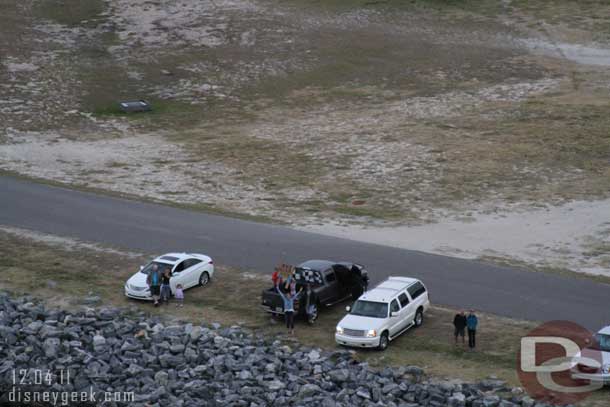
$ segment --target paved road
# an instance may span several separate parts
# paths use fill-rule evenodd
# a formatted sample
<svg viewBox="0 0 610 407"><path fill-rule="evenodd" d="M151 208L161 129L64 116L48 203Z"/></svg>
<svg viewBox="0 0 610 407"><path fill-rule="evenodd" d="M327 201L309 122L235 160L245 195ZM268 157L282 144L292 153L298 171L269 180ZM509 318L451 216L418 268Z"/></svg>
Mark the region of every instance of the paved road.
<svg viewBox="0 0 610 407"><path fill-rule="evenodd" d="M284 261L295 263L312 258L325 258L358 262L367 265L374 283L390 275L408 275L420 278L428 285L433 302L450 306L471 307L484 311L517 318L542 321L564 319L575 321L591 329L610 323L610 286L583 279L574 279L485 264L478 262L364 243L294 230L284 227L234 219L158 205L96 195L19 180L10 177L0 176L0 225L8 225L148 252L195 251L209 254L219 263L268 274L277 263Z"/></svg>

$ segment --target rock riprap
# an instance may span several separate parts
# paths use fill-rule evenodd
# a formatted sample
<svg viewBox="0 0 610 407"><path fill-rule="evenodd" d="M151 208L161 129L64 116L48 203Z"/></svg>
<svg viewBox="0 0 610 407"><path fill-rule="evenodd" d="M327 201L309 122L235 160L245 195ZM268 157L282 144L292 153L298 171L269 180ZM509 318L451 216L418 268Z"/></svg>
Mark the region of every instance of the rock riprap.
<svg viewBox="0 0 610 407"><path fill-rule="evenodd" d="M500 380L490 380L476 384L427 380L420 368L413 366L376 370L354 359L352 352L345 350L330 352L294 344L286 345L279 341L248 332L239 327L197 326L187 323L168 323L140 312L107 308L99 309L87 308L70 312L45 308L42 303L28 297L15 298L0 292L0 405L16 395L15 388L22 392L47 392L59 395L76 392L96 394L96 405L163 406L181 407L192 406L388 406L413 407L417 406L486 407L532 406L532 400L506 388ZM115 398L103 404L99 401L108 393L134 397L127 401ZM71 405L86 405L82 401Z"/></svg>

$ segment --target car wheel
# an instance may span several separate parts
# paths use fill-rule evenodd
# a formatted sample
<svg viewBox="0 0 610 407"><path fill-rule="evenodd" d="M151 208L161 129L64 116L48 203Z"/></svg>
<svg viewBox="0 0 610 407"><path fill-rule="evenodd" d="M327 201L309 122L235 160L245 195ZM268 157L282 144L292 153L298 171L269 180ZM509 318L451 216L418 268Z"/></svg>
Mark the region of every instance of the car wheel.
<svg viewBox="0 0 610 407"><path fill-rule="evenodd" d="M389 343L388 331L381 333L379 344L378 347L378 349L383 351L384 350L388 347Z"/></svg>
<svg viewBox="0 0 610 407"><path fill-rule="evenodd" d="M421 308L417 310L414 320L414 326L417 327L421 326L423 324L424 318L422 309Z"/></svg>
<svg viewBox="0 0 610 407"><path fill-rule="evenodd" d="M205 271L200 275L199 280L199 284L200 286L204 286L208 284L210 280L210 279L209 275L207 271Z"/></svg>

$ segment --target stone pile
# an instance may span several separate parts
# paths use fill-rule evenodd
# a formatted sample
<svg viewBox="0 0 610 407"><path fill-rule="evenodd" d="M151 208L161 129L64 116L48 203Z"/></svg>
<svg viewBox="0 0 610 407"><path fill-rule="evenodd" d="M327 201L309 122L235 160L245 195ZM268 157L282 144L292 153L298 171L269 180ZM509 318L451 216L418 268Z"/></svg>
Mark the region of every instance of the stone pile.
<svg viewBox="0 0 610 407"><path fill-rule="evenodd" d="M351 352L346 350L328 352L295 344L285 345L279 341L252 334L236 326L224 329L217 324L197 326L187 323L165 324L158 318L135 312L106 308L96 309L90 308L72 312L56 309L48 309L32 298L13 298L0 292L0 405L16 392L39 391L65 395L70 392L84 392L97 395L91 405L168 406L321 406L325 407L356 406L414 407L418 406L485 407L535 406L533 400L507 388L502 381L490 379L476 384L427 380L422 369L414 366L375 370L353 359ZM113 398L104 403L99 402L107 394L126 394L127 399ZM87 405L81 401L72 405ZM25 383L19 384L25 376Z"/></svg>

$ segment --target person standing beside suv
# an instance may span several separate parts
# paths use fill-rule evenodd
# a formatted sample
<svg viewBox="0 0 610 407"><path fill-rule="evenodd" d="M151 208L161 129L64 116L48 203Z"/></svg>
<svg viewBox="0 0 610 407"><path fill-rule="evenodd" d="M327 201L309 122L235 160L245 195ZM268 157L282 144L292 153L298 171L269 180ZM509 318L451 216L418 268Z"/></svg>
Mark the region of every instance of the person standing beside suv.
<svg viewBox="0 0 610 407"><path fill-rule="evenodd" d="M453 321L454 329L455 344L458 345L458 336L461 336L462 340L462 344L465 344L465 331L467 324L467 318L464 311L459 312L461 313L456 314Z"/></svg>
<svg viewBox="0 0 610 407"><path fill-rule="evenodd" d="M476 332L478 324L478 317L474 314L474 310L470 310L470 312L467 318L468 337L469 343L469 348L473 351L476 346Z"/></svg>

